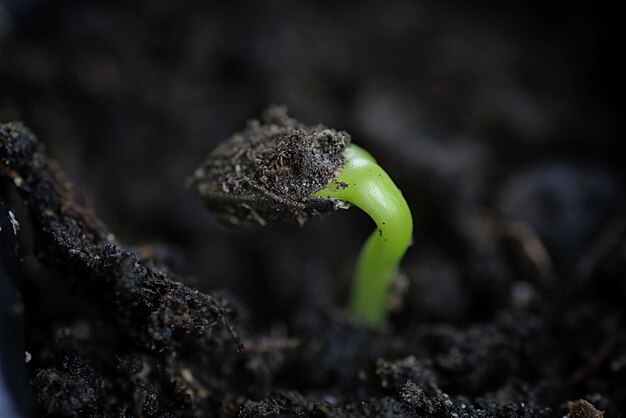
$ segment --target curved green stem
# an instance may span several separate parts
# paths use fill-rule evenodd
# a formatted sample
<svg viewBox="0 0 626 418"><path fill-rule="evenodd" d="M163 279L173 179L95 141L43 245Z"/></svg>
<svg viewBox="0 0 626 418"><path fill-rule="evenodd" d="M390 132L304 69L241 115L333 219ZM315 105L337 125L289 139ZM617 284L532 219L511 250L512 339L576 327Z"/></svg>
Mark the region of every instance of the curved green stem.
<svg viewBox="0 0 626 418"><path fill-rule="evenodd" d="M361 252L356 266L349 305L350 311L369 326L380 326L385 322L387 313L387 300L390 282L397 273L398 265L411 242L413 222L409 208L400 191L386 173L369 153L356 145L351 145L343 152L346 162L341 172L335 180L314 194L315 196L333 198L353 204L363 210L375 221L377 228L367 240Z"/></svg>

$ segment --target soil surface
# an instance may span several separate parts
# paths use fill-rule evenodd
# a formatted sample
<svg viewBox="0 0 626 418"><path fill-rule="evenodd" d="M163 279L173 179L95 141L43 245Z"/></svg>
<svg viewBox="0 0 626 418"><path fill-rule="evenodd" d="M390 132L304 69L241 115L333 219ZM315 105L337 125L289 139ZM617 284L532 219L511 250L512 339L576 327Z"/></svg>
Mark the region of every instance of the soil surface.
<svg viewBox="0 0 626 418"><path fill-rule="evenodd" d="M25 344L5 336L16 322L0 315L0 383L20 371L26 349L27 396L37 416L62 417L565 417L617 417L626 413L626 206L624 154L620 152L621 118L616 105L623 79L618 60L617 12L600 5L532 6L526 2L455 7L446 2L270 2L0 0L0 197L19 223L17 254L13 251L15 236L3 235L0 287L18 290L23 306ZM289 176L284 160L297 161L291 147L300 137L327 131L330 145L341 148L350 140L371 152L403 192L415 218L415 235L390 298L391 315L388 327L372 331L352 319L343 310L356 257L373 224L355 208L298 224L225 227L184 184L208 154L271 103L284 104L302 125L278 117L272 129L296 131L282 159L269 160L265 167ZM254 183L296 220L306 217L280 196L280 185ZM17 389L0 387L0 404ZM251 125L241 135L253 135L260 126Z"/></svg>

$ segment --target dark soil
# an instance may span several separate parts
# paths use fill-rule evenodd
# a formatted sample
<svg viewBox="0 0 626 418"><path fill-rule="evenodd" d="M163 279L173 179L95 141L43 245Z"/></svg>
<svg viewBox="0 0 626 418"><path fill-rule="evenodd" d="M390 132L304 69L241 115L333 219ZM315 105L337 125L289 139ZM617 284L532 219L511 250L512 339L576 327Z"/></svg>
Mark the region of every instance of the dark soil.
<svg viewBox="0 0 626 418"><path fill-rule="evenodd" d="M573 417L622 416L626 410L626 338L624 308L626 293L626 210L624 154L620 152L621 116L616 105L623 80L618 59L617 12L600 5L532 6L526 2L455 8L445 2L268 2L8 0L0 3L0 196L20 223L18 256L3 241L0 285L18 288L23 301L30 401L40 417L249 417L264 416ZM298 139L321 132L339 151L351 139L373 153L401 189L415 216L415 236L393 288L389 326L377 331L361 326L343 311L354 261L373 225L355 208L299 225L279 224L233 230L222 225L184 183L208 153L271 103L286 104L290 115L307 125L276 117L272 129L293 133L280 160L270 158L262 167L289 176L285 161L299 161ZM223 165L226 187L279 205L295 221L309 216L306 188L294 200L254 170L243 185ZM2 315L0 353L13 353L14 365L25 360L4 332L7 319ZM20 370L1 361L0 380ZM254 136L260 126L251 125L241 134ZM251 221L272 220L270 214L258 213Z"/></svg>

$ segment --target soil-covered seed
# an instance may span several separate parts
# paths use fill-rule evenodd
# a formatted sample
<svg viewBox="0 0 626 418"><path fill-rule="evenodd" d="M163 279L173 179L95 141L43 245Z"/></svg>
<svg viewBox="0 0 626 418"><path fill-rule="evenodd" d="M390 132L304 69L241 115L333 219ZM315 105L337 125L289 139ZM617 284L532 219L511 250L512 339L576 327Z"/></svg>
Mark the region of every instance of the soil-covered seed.
<svg viewBox="0 0 626 418"><path fill-rule="evenodd" d="M316 198L311 195L324 187L337 176L345 162L341 153L350 143L350 137L347 133L327 128L322 125L306 126L289 117L284 107L272 106L263 113L260 119L249 121L246 129L237 133L213 150L189 180L190 184L203 199L209 209L217 213L222 220L235 225L251 222L264 225L269 221L283 220L304 223L309 217L330 213L338 207L338 203L328 199Z"/></svg>

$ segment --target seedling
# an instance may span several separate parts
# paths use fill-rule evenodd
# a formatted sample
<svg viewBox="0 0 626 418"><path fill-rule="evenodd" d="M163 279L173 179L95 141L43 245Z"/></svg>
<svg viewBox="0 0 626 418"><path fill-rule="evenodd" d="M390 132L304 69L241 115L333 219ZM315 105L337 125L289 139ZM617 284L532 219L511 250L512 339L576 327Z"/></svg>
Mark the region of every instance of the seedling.
<svg viewBox="0 0 626 418"><path fill-rule="evenodd" d="M236 134L215 149L190 179L190 184L221 219L236 226L248 222L266 225L269 221L290 220L303 224L309 217L322 215L353 204L368 213L376 223L378 229L367 239L357 262L349 305L350 312L370 326L381 326L386 318L386 304L390 283L397 271L398 265L411 242L412 230L412 219L410 211L400 191L387 174L366 151L351 143L350 137L346 132L332 130L320 125L311 127L303 125L288 117L284 108L272 107L265 112L260 121L250 121L246 130Z"/></svg>

